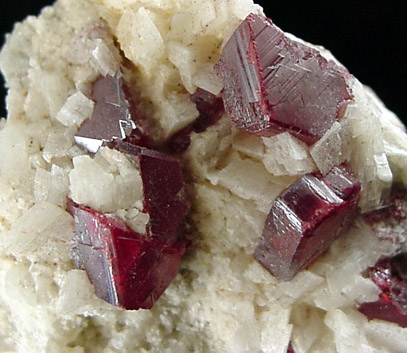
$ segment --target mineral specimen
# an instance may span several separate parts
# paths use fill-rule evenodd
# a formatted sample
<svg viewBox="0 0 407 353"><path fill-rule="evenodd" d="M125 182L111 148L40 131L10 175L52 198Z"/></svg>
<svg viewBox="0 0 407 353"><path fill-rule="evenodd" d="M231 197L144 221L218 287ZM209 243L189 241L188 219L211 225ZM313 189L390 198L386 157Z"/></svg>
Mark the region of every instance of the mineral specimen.
<svg viewBox="0 0 407 353"><path fill-rule="evenodd" d="M373 267L368 268L367 274L380 290L381 292L377 301L364 303L359 306L359 311L365 315L369 319L380 319L396 323L403 327L407 327L407 253L403 252L391 257L384 257L379 259Z"/></svg>
<svg viewBox="0 0 407 353"><path fill-rule="evenodd" d="M346 70L333 62L326 60L317 50L291 39L273 24L271 20L252 13L245 19L226 44L223 50L222 56L216 67L217 72L224 82L223 98L226 112L240 128L259 135L268 136L277 132L288 131L308 144L312 144L322 137L337 119L341 118L351 97L345 79L349 75Z"/></svg>
<svg viewBox="0 0 407 353"><path fill-rule="evenodd" d="M94 154L104 143L116 140L123 140L127 138L133 142L143 146L147 144L147 137L142 133L139 123L141 119L138 113L132 97L122 78L117 76L100 76L94 83L92 89L92 98L95 102L92 117L84 122L75 136L75 142Z"/></svg>
<svg viewBox="0 0 407 353"><path fill-rule="evenodd" d="M75 240L74 257L75 262L78 267L85 270L94 286L96 295L110 303L130 310L141 309L150 309L169 285L178 272L178 268L186 246L180 241L170 241L157 237L153 238L133 231L122 221L116 217L109 216L85 206L78 205L70 201L68 207L75 220L76 236Z"/></svg>
<svg viewBox="0 0 407 353"><path fill-rule="evenodd" d="M261 240L255 249L255 258L271 273L277 278L285 281L293 278L298 271L307 267L328 248L331 243L349 228L357 214L357 204L359 197L360 185L346 165L333 168L325 177L318 173L308 174L302 177L294 183L276 199L267 218Z"/></svg>

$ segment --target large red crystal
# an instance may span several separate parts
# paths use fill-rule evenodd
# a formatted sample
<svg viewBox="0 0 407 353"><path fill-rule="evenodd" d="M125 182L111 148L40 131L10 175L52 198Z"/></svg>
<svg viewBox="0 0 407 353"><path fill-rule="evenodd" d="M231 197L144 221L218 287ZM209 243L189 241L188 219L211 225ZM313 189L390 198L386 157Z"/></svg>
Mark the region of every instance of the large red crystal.
<svg viewBox="0 0 407 353"><path fill-rule="evenodd" d="M343 68L331 61L326 60L317 50L289 38L267 18L251 14L241 24L224 47L221 59L216 66L216 71L223 81L224 89L222 93L226 111L238 127L259 135L268 136L276 132L288 131L309 144L316 142L344 112L347 104L351 98L345 79L349 73Z"/></svg>
<svg viewBox="0 0 407 353"><path fill-rule="evenodd" d="M378 260L375 265L367 269L367 274L377 286L381 292L377 301L364 303L359 306L359 311L365 315L369 319L380 319L398 324L402 327L407 327L407 253L405 252L392 257L384 257Z"/></svg>
<svg viewBox="0 0 407 353"><path fill-rule="evenodd" d="M94 286L96 295L109 303L131 310L143 308L150 309L169 285L177 273L185 247L181 241L169 241L159 238L152 238L132 231L122 220L96 211L88 207L76 204L70 200L68 208L75 220L76 234L74 252L74 261L78 267L85 270Z"/></svg>
<svg viewBox="0 0 407 353"><path fill-rule="evenodd" d="M95 102L94 110L90 119L84 121L79 130L75 136L75 142L89 151L94 153L105 143L115 140L120 140L129 139L133 143L144 146L148 145L148 139L142 132L140 125L141 118L140 114L137 110L137 106L133 100L128 88L121 77L117 76L100 76L94 83L92 89L92 98Z"/></svg>
<svg viewBox="0 0 407 353"><path fill-rule="evenodd" d="M128 156L139 169L143 188L143 213L150 215L145 234L141 234L131 230L121 219L98 212L88 207L70 201L68 209L74 217L76 230L75 261L78 267L86 270L98 296L110 303L128 309L150 308L177 274L182 255L185 250L185 244L180 239L179 231L189 210L190 204L180 164L176 158L122 141L117 141L109 144Z"/></svg>
<svg viewBox="0 0 407 353"><path fill-rule="evenodd" d="M310 265L315 259L325 252L332 242L346 231L351 225L357 213L357 204L360 192L360 184L346 165L333 168L325 177L319 173L307 174L294 183L275 200L266 221L261 240L255 249L255 258L272 274L280 280L291 280L296 273Z"/></svg>

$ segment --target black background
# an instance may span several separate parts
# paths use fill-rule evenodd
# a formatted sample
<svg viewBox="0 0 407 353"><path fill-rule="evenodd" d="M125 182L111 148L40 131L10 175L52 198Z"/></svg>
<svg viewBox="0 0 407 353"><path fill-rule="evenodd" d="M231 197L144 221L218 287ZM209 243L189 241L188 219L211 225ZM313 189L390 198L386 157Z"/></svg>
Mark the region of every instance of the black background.
<svg viewBox="0 0 407 353"><path fill-rule="evenodd" d="M407 112L405 88L407 67L405 56L407 35L406 24L407 14L402 5L404 1L380 0L332 0L328 1L294 0L257 1L265 8L265 12L280 28L314 44L320 44L331 50L336 57L360 80L374 89L389 108L395 111L407 123ZM0 0L1 7L0 14L1 45L4 40L4 34L11 31L14 22L20 21L30 14L35 16L44 5L52 4L53 0ZM4 106L3 102L0 106L0 115L5 117ZM6 92L2 90L0 94L3 98Z"/></svg>

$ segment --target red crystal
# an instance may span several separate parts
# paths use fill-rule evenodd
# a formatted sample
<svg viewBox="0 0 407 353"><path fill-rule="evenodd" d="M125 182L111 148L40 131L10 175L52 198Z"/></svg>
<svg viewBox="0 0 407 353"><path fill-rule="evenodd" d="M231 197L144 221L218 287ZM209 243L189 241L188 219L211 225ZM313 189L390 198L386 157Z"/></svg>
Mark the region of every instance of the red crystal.
<svg viewBox="0 0 407 353"><path fill-rule="evenodd" d="M210 126L216 123L220 118L224 110L222 98L216 96L205 90L198 88L196 92L190 96L191 100L195 103L199 114L198 118L190 124L172 136L167 147L171 153L182 153L190 146L190 134L193 132L200 133L205 131Z"/></svg>
<svg viewBox="0 0 407 353"><path fill-rule="evenodd" d="M295 353L295 352L290 342L288 349L287 348L287 353Z"/></svg>
<svg viewBox="0 0 407 353"><path fill-rule="evenodd" d="M380 290L379 300L375 302L369 302L361 304L358 310L366 316L369 320L374 319L379 319L396 323L402 327L407 327L407 253L405 252L392 257L384 257L379 259L373 267L368 268L367 274Z"/></svg>
<svg viewBox="0 0 407 353"><path fill-rule="evenodd" d="M76 233L74 252L74 259L77 266L82 269L86 270L89 277L95 288L96 295L109 303L131 310L140 309L150 309L169 285L177 273L185 247L181 241L169 241L158 238L153 238L134 232L120 219L98 212L88 207L76 204L70 200L67 207L75 219Z"/></svg>
<svg viewBox="0 0 407 353"><path fill-rule="evenodd" d="M221 59L216 66L216 71L223 81L224 89L222 93L226 112L239 127L255 134L266 136L286 130L310 145L320 139L338 118L342 117L347 104L351 98L345 79L349 74L344 68L322 57L317 50L293 40L288 37L268 19L251 13L241 24L224 47Z"/></svg>
<svg viewBox="0 0 407 353"><path fill-rule="evenodd" d="M117 141L108 145L126 154L139 169L143 186L143 212L149 214L149 222L146 228L146 234L141 234L132 230L121 220L70 201L68 208L75 219L76 234L75 261L78 267L86 270L98 296L110 303L128 309L151 308L176 275L186 244L179 240L179 232L190 207L189 200L179 160L170 156L125 142Z"/></svg>
<svg viewBox="0 0 407 353"><path fill-rule="evenodd" d="M119 141L113 144L114 148L128 155L139 168L143 184L144 198L143 203L144 207L143 212L148 213L150 217L147 231L150 236L157 237L168 238L172 237L177 233L178 229L188 212L190 207L189 198L183 178L182 171L179 160L173 157L159 152L133 145L129 143Z"/></svg>
<svg viewBox="0 0 407 353"><path fill-rule="evenodd" d="M294 183L275 200L266 221L261 240L255 249L255 258L272 274L279 279L286 281L291 279L301 270L307 267L326 251L332 242L346 231L351 225L357 213L357 204L360 192L360 184L346 165L333 168L325 177L319 173L307 174Z"/></svg>
<svg viewBox="0 0 407 353"><path fill-rule="evenodd" d="M89 151L95 153L105 143L115 140L122 140L127 139L133 143L144 146L148 145L148 139L142 132L139 124L141 120L140 115L137 111L136 105L131 96L128 88L121 77L117 76L100 76L94 83L92 89L92 98L95 102L92 117L84 122L75 136L75 141L80 145Z"/></svg>

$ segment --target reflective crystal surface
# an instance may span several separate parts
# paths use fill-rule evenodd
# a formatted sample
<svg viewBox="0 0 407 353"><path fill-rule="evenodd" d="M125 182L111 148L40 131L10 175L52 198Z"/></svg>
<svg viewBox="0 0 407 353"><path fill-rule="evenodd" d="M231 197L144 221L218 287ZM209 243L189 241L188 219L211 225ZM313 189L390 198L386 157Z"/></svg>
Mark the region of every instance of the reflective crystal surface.
<svg viewBox="0 0 407 353"><path fill-rule="evenodd" d="M147 145L147 139L140 130L138 114L134 103L122 78L118 76L100 76L94 83L92 89L92 99L95 103L94 109L91 118L83 122L75 137L75 142L94 154L104 143L119 140L130 139L132 143L143 145Z"/></svg>
<svg viewBox="0 0 407 353"><path fill-rule="evenodd" d="M153 238L134 232L121 220L116 217L110 216L70 201L68 207L75 220L76 234L74 250L74 261L78 267L85 270L94 286L96 295L109 303L131 310L140 309L150 309L169 285L177 273L185 247L183 243L178 241L171 242L161 238Z"/></svg>
<svg viewBox="0 0 407 353"><path fill-rule="evenodd" d="M380 319L396 323L403 327L407 327L407 252L402 252L393 257L386 257L379 259L373 267L368 268L367 274L380 290L381 292L377 301L364 303L359 306L359 311L363 313L368 319Z"/></svg>
<svg viewBox="0 0 407 353"><path fill-rule="evenodd" d="M143 206L143 212L149 213L150 219L147 230L149 236L156 237L170 238L174 236L183 220L187 214L190 206L189 199L184 181L181 167L178 159L165 154L125 142L119 141L113 144L114 148L126 154L138 165L142 179L144 195Z"/></svg>
<svg viewBox="0 0 407 353"><path fill-rule="evenodd" d="M360 190L360 185L346 165L333 168L325 177L318 173L306 174L295 182L275 200L266 221L261 240L255 249L255 258L272 274L280 280L291 280L297 272L307 267L327 249L333 241L345 232L351 225L357 213L357 206Z"/></svg>
<svg viewBox="0 0 407 353"><path fill-rule="evenodd" d="M180 241L180 229L189 210L190 205L179 161L175 158L155 151L133 145L127 142L117 141L110 146L126 154L139 169L143 188L143 213L148 214L149 218L145 235L135 232L119 218L96 211L88 207L70 201L69 209L75 220L76 233L74 254L75 261L78 267L86 270L98 296L110 303L128 309L151 308L176 275L185 247L184 241Z"/></svg>
<svg viewBox="0 0 407 353"><path fill-rule="evenodd" d="M315 49L293 40L286 35L268 19L251 13L241 24L224 47L221 59L216 66L216 71L223 81L224 87L222 94L226 111L238 127L259 135L268 136L276 132L288 131L310 145L320 139L338 118L342 117L347 104L351 97L345 79L349 72L332 61L327 60Z"/></svg>

